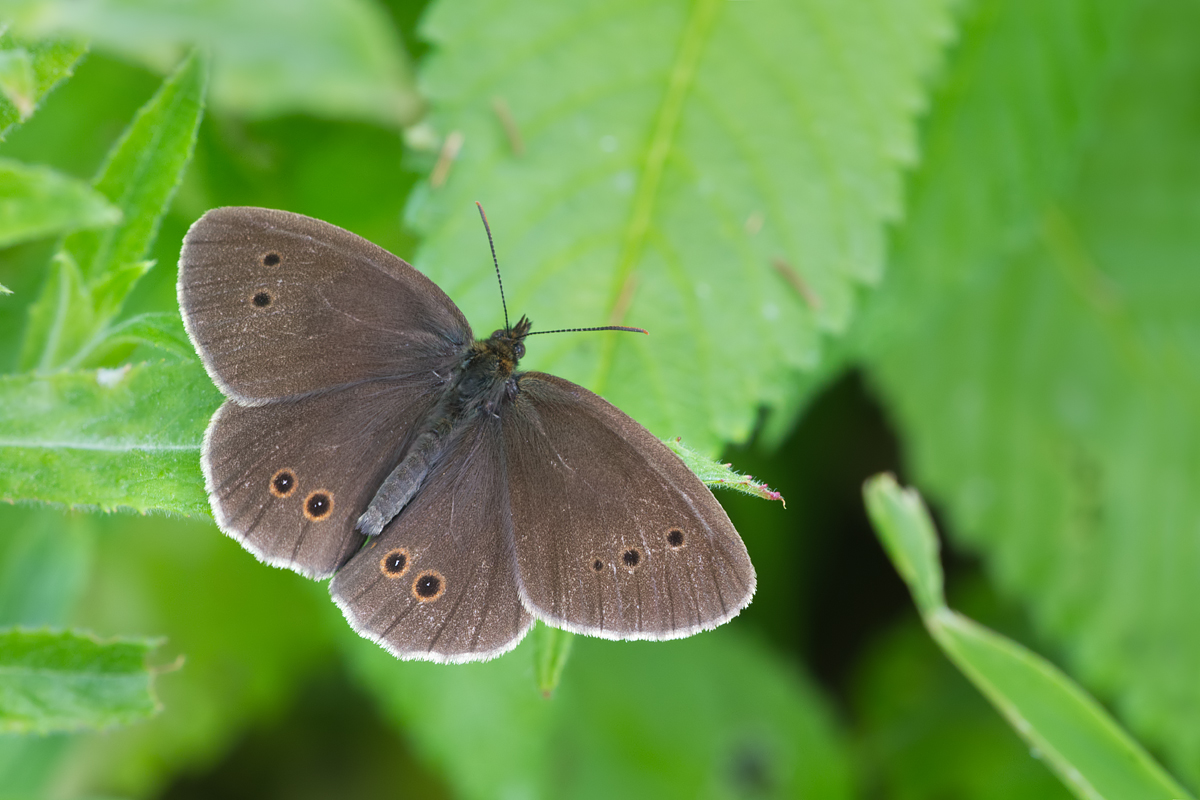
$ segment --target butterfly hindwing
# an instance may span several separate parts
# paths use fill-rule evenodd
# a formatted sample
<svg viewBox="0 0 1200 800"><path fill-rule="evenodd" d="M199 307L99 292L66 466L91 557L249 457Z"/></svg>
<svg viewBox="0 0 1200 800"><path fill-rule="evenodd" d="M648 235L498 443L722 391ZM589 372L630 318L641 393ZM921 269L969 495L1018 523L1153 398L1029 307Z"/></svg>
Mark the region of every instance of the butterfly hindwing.
<svg viewBox="0 0 1200 800"><path fill-rule="evenodd" d="M539 373L518 375L519 393L502 415L516 554L523 598L530 613L552 625L595 636L625 639L666 639L684 636L722 624L749 603L755 587L755 574L744 545L718 502L704 485L661 441L600 397L562 379Z"/></svg>
<svg viewBox="0 0 1200 800"><path fill-rule="evenodd" d="M503 476L502 440L497 418L483 414L458 431L428 475L422 488L394 520L337 574L331 584L331 594L357 632L381 644L399 658L445 662L475 661L494 657L514 648L534 622L519 599L507 492Z"/></svg>
<svg viewBox="0 0 1200 800"><path fill-rule="evenodd" d="M431 388L404 381L376 381L336 391L260 406L243 406L229 400L216 412L206 435L202 455L202 466L217 525L260 559L317 578L328 577L362 545L364 538L354 530L355 522L381 482L401 458L421 421L437 398Z"/></svg>

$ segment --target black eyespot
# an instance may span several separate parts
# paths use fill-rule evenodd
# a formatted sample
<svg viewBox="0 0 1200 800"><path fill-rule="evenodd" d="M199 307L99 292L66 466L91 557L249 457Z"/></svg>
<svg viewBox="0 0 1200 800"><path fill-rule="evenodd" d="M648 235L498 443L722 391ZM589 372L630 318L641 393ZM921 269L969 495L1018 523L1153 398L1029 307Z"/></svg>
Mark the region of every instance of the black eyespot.
<svg viewBox="0 0 1200 800"><path fill-rule="evenodd" d="M253 296L252 301L256 307L263 308L271 304L272 298L268 292L264 291L260 291Z"/></svg>
<svg viewBox="0 0 1200 800"><path fill-rule="evenodd" d="M443 594L445 587L444 580L438 572L430 570L419 574L412 585L413 594L419 602L427 602L435 600Z"/></svg>
<svg viewBox="0 0 1200 800"><path fill-rule="evenodd" d="M315 491L308 495L305 501L304 509L304 513L307 518L314 521L320 520L325 518L331 513L333 505L333 499L331 495L324 491Z"/></svg>
<svg viewBox="0 0 1200 800"><path fill-rule="evenodd" d="M281 259L280 255L275 252L269 252L262 257L262 262L265 266L272 267L277 265L280 263Z"/></svg>
<svg viewBox="0 0 1200 800"><path fill-rule="evenodd" d="M379 563L381 571L389 578L397 578L403 575L407 569L409 562L408 552L402 548L396 548L385 554Z"/></svg>
<svg viewBox="0 0 1200 800"><path fill-rule="evenodd" d="M282 498L287 497L293 492L296 483L296 479L293 473L287 469L279 469L272 477L270 484L271 493L276 496Z"/></svg>
<svg viewBox="0 0 1200 800"><path fill-rule="evenodd" d="M592 562L591 567L593 571L598 573L602 571L604 567L604 562L599 559L596 559Z"/></svg>
<svg viewBox="0 0 1200 800"><path fill-rule="evenodd" d="M622 559L625 565L631 569L637 567L641 559L641 553L636 549L632 548L625 551L622 556Z"/></svg>
<svg viewBox="0 0 1200 800"><path fill-rule="evenodd" d="M668 532L666 539L669 545L672 549L679 549L684 545L685 539L683 532L678 529L673 529Z"/></svg>

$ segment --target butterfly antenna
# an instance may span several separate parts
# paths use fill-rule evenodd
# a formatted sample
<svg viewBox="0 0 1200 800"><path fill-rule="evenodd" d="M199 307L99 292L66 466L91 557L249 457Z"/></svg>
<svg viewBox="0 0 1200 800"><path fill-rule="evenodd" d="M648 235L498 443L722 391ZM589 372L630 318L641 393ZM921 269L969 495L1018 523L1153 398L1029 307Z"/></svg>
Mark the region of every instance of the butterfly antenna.
<svg viewBox="0 0 1200 800"><path fill-rule="evenodd" d="M648 335L648 331L644 329L634 327L618 326L605 326L599 327L568 329L564 329L545 331L532 331L526 335L572 332L611 331L619 331L643 333Z"/></svg>
<svg viewBox="0 0 1200 800"><path fill-rule="evenodd" d="M480 202L476 201L477 206L487 235L492 254L501 295L505 318L505 331L511 331L501 276L493 240L485 213ZM640 328L621 326L605 326L588 328L563 329L547 331L534 331L526 335L571 332L614 331L638 332L648 335L648 331Z"/></svg>
<svg viewBox="0 0 1200 800"><path fill-rule="evenodd" d="M476 200L476 204L482 219L488 239L492 254L499 286L505 318L505 331L511 330L508 317L506 304L501 276L493 241L486 215L480 203Z"/></svg>

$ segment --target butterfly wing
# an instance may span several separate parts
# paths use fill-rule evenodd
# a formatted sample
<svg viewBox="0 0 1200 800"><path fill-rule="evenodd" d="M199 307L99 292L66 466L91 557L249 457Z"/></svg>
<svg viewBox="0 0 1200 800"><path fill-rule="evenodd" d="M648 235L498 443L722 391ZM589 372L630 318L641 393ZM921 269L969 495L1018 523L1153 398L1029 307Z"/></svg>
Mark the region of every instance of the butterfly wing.
<svg viewBox="0 0 1200 800"><path fill-rule="evenodd" d="M250 407L228 400L212 418L202 450L202 466L213 512L219 527L262 560L316 578L328 577L361 547L366 538L354 530L356 521L382 481L403 456L423 419L437 400L436 390L406 381L373 381L330 392Z"/></svg>
<svg viewBox="0 0 1200 800"><path fill-rule="evenodd" d="M208 211L187 232L181 253L178 293L185 326L210 375L225 395L248 406L368 380L409 375L434 380L430 374L471 345L471 328L457 307L432 281L392 254L346 230L303 215L261 208L231 207Z"/></svg>
<svg viewBox="0 0 1200 800"><path fill-rule="evenodd" d="M534 622L522 605L518 590L499 420L485 413L456 431L443 456L434 464L421 490L386 528L333 577L331 593L352 627L400 658L447 662L475 661L495 657L515 647Z"/></svg>
<svg viewBox="0 0 1200 800"><path fill-rule="evenodd" d="M522 600L531 614L556 627L590 635L616 639L666 639L686 636L724 623L748 604L755 589L755 574L745 547L720 504L678 457L640 425L595 394L559 378L539 373L519 375L519 393L503 414L503 435Z"/></svg>

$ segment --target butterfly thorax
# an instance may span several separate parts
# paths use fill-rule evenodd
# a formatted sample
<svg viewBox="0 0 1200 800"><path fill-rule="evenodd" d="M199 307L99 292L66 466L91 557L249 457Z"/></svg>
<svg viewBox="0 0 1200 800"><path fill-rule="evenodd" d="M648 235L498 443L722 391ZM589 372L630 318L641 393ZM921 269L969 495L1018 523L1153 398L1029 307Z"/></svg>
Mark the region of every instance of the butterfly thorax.
<svg viewBox="0 0 1200 800"><path fill-rule="evenodd" d="M458 419L466 418L481 410L495 413L497 406L507 393L510 400L516 393L515 369L525 351L523 341L531 325L527 317L523 317L510 329L498 329L489 338L476 340L470 347L454 379L454 387L449 394L451 407L444 410L450 417Z"/></svg>
<svg viewBox="0 0 1200 800"><path fill-rule="evenodd" d="M523 316L513 328L496 330L489 338L476 340L469 348L450 380L449 390L423 420L421 431L415 438L402 459L381 485L357 524L358 529L368 535L378 535L389 521L396 516L416 493L433 467L457 436L476 415L485 414L498 418L503 403L515 399L518 390L516 368L525 351L523 341L532 325L527 318Z"/></svg>

